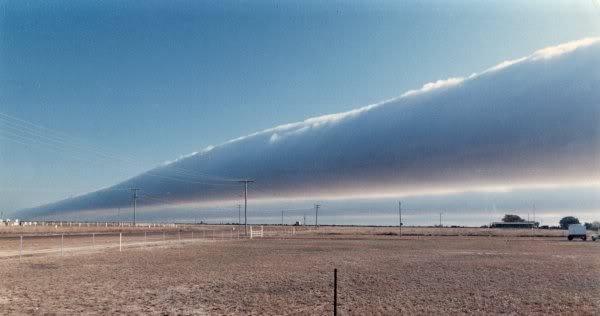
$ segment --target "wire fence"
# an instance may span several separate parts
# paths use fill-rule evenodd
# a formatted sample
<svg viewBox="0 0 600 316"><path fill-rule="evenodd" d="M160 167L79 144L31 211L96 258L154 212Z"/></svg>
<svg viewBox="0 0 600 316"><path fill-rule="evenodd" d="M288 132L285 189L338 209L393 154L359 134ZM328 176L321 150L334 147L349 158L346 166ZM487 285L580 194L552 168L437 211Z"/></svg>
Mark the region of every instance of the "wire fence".
<svg viewBox="0 0 600 316"><path fill-rule="evenodd" d="M258 240L265 238L335 238L339 235L343 235L347 238L402 238L398 233L397 228L390 227L368 228L344 227L326 227L271 225L235 225L179 225L151 226L143 225L125 228L121 226L109 227L80 225L66 224L70 229L56 229L56 224L49 230L41 230L36 227L22 226L0 230L0 259L16 257L20 258L44 255L64 255L68 253L117 249L119 251L129 248L142 247L165 246L181 243L204 242L251 239ZM430 236L446 237L453 236L460 238L478 237L482 236L512 238L528 237L532 238L561 237L566 235L565 231L541 231L496 229L462 228L421 228L405 227L402 234L403 238L426 238Z"/></svg>
<svg viewBox="0 0 600 316"><path fill-rule="evenodd" d="M96 232L52 233L39 234L31 233L12 234L5 236L0 236L0 258L21 258L45 255L58 255L62 256L67 253L116 249L122 251L127 248L161 246L194 242L211 242L246 239L275 238L287 238L298 234L310 232L312 228L296 227L285 227L254 225L249 225L246 234L245 226L235 226L202 227L197 229L192 229L162 230L145 230L137 227L133 230L123 232L101 231Z"/></svg>

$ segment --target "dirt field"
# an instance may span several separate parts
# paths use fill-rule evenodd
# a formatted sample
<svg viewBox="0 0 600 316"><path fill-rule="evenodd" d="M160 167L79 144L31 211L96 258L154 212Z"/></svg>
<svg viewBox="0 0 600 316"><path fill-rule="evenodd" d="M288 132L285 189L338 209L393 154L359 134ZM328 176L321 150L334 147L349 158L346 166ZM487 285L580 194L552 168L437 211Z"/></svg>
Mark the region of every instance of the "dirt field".
<svg viewBox="0 0 600 316"><path fill-rule="evenodd" d="M534 314L597 315L600 308L600 243L567 241L562 238L535 238L466 236L410 236L406 237L388 236L384 230L371 234L334 230L316 235L309 233L283 238L271 238L248 240L204 241L125 249L122 253L114 250L67 253L64 257L52 256L0 259L0 314L184 314L319 315L332 313L333 291L333 269L338 268L340 315L456 314Z"/></svg>

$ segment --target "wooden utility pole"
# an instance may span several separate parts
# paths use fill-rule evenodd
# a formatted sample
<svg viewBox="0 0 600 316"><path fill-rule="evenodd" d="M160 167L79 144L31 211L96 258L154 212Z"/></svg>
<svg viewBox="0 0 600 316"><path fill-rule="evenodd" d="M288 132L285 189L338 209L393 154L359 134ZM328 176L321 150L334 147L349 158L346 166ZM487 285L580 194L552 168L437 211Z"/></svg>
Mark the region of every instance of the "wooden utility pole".
<svg viewBox="0 0 600 316"><path fill-rule="evenodd" d="M399 200L399 237L402 237L402 214L401 207L401 203Z"/></svg>
<svg viewBox="0 0 600 316"><path fill-rule="evenodd" d="M137 192L141 189L138 188L132 188L129 190L133 191L133 225L135 228L136 224L136 204L138 196Z"/></svg>
<svg viewBox="0 0 600 316"><path fill-rule="evenodd" d="M244 180L240 180L239 183L243 183L244 185L244 198L245 206L244 204L245 214L245 233L247 236L247 201L248 187L248 183L252 183L255 181L250 179L246 179Z"/></svg>

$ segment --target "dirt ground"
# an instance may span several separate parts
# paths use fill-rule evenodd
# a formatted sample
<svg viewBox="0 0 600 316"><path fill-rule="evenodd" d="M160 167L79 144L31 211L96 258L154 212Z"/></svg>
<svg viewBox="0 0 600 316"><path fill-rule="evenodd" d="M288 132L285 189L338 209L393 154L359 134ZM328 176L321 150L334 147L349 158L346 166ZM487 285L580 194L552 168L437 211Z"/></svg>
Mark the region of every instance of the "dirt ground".
<svg viewBox="0 0 600 316"><path fill-rule="evenodd" d="M0 259L0 314L159 314L256 315L320 315L333 313L333 269L338 268L339 315L455 314L533 314L598 315L600 308L600 242L567 242L564 238L539 238L460 236L411 236L403 237L374 234L349 235L330 232L325 234L301 234L294 237L212 242L176 243L163 246L130 248L121 252L109 250L52 256Z"/></svg>

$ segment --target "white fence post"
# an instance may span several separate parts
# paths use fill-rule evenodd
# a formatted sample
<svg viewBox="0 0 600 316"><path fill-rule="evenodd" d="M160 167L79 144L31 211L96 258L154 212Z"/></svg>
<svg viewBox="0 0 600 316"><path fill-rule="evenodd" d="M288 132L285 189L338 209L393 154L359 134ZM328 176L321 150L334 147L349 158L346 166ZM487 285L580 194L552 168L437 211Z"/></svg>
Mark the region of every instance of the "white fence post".
<svg viewBox="0 0 600 316"><path fill-rule="evenodd" d="M253 229L251 225L250 228L250 239L253 239Z"/></svg>
<svg viewBox="0 0 600 316"><path fill-rule="evenodd" d="M64 240L64 234L61 234L61 256L63 256Z"/></svg>
<svg viewBox="0 0 600 316"><path fill-rule="evenodd" d="M21 234L20 239L19 254L19 259L21 260L22 255L23 241L23 237Z"/></svg>
<svg viewBox="0 0 600 316"><path fill-rule="evenodd" d="M122 233L120 233L119 240L119 250L121 253L122 249Z"/></svg>

